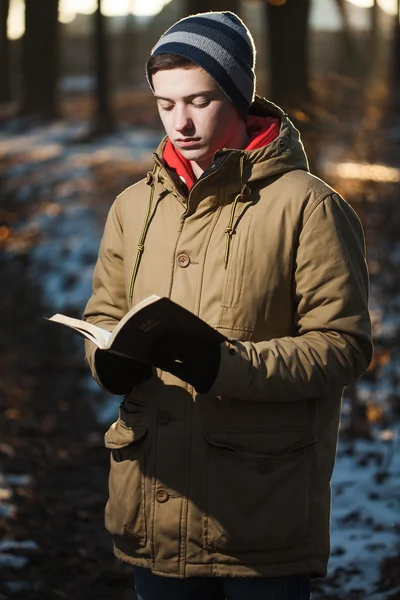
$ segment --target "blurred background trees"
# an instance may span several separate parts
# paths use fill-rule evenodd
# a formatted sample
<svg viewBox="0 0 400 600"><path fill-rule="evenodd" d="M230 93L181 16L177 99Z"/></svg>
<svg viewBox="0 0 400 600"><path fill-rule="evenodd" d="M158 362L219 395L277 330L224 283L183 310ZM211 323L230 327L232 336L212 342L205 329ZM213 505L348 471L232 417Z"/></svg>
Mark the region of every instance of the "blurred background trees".
<svg viewBox="0 0 400 600"><path fill-rule="evenodd" d="M78 15L75 19L58 22L60 7L69 6L65 0L59 5L59 0L25 0L0 0L0 102L17 101L19 113L25 117L51 119L59 115L59 102L66 90L81 91L83 82L92 93L94 110L91 128L100 135L111 132L115 125L111 109L114 93L124 88L143 89L146 85L143 68L149 49L168 26L185 15L205 10L233 10L244 18L253 32L258 49L257 64L259 91L287 109L305 109L312 100L312 78L318 72L334 72L355 78L379 75L389 40L392 50L391 80L394 87L399 86L399 20L383 11L378 0L371 0L370 9L359 9L348 0L185 0L172 0L154 17L134 16L133 9L138 3L125 3L125 15L110 17L104 13L105 2L97 1L94 13ZM13 7L15 3L24 4L25 31L21 39L9 41L6 24L8 16L10 30L15 17ZM320 15L326 12L324 23L315 28L315 15ZM354 11L359 11L362 27L355 26ZM333 20L340 24L332 28Z"/></svg>

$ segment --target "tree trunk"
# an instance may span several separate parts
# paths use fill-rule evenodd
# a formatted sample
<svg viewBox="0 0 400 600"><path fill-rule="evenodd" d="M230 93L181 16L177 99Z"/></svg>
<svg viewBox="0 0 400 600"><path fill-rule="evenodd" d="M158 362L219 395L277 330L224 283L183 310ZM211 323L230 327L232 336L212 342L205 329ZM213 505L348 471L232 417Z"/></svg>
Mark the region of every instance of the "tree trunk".
<svg viewBox="0 0 400 600"><path fill-rule="evenodd" d="M353 34L348 15L348 4L347 0L335 0L336 5L340 14L342 22L342 28L341 35L342 39L341 50L341 58L339 70L349 76L359 75L361 72L365 73L367 62L360 52ZM349 60L349 56L351 56L351 60Z"/></svg>
<svg viewBox="0 0 400 600"><path fill-rule="evenodd" d="M394 46L393 69L394 102L393 102L395 111L399 114L400 112L400 0L398 0L398 6L397 17L395 21L395 28L393 46Z"/></svg>
<svg viewBox="0 0 400 600"><path fill-rule="evenodd" d="M11 98L10 63L10 44L7 35L7 23L10 1L11 0L0 0L0 83L1 81L0 90L0 102L9 102Z"/></svg>
<svg viewBox="0 0 400 600"><path fill-rule="evenodd" d="M136 35L135 22L135 18L133 14L128 14L125 18L125 25L120 35L120 46L118 70L118 82L124 86L128 86L131 87L134 81L135 71L134 73L135 55ZM127 48L131 48L131 52L127 52Z"/></svg>
<svg viewBox="0 0 400 600"><path fill-rule="evenodd" d="M310 99L310 91L308 77L308 25L310 6L310 0L290 0L281 6L268 3L266 12L270 62L269 66L270 74L270 91L269 95L273 101L287 108L298 108Z"/></svg>
<svg viewBox="0 0 400 600"><path fill-rule="evenodd" d="M102 0L98 0L97 8L95 12L94 46L95 58L96 99L97 103L96 111L91 135L97 136L106 135L114 131L114 124L112 116L110 100L109 67L109 52L107 35L106 30L106 19L102 13Z"/></svg>
<svg viewBox="0 0 400 600"><path fill-rule="evenodd" d="M371 13L370 22L371 23L370 28L369 53L369 61L371 61L376 53L378 49L379 39L379 11L380 9L378 5L377 0L373 0L373 3L370 9Z"/></svg>
<svg viewBox="0 0 400 600"><path fill-rule="evenodd" d="M239 14L240 8L240 0L186 0L186 15L194 14L199 12L216 11L230 11Z"/></svg>
<svg viewBox="0 0 400 600"><path fill-rule="evenodd" d="M57 116L57 95L59 47L58 0L25 0L25 34L23 38L23 54L22 58L23 66L23 96L21 110L21 115L31 117L45 119L51 119Z"/></svg>

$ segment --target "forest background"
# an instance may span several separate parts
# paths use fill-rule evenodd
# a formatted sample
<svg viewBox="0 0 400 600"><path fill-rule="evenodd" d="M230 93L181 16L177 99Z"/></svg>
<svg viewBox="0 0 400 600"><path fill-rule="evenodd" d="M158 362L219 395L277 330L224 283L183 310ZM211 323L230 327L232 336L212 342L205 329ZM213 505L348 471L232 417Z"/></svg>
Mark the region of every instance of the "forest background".
<svg viewBox="0 0 400 600"><path fill-rule="evenodd" d="M70 333L46 327L43 317L61 311L79 317L90 293L91 276L107 211L116 194L145 175L163 131L142 68L151 47L172 22L188 14L208 10L234 10L246 21L256 40L258 93L281 105L300 129L313 172L335 187L354 207L364 224L371 281L371 303L375 356L366 374L345 393L337 461L333 478L332 552L327 579L315 582L313 598L387 600L400 599L400 450L399 441L400 393L400 145L400 0L112 0L0 0L0 311L0 598L37 599L134 600L131 570L113 558L110 539L103 526L103 510L107 495L108 454L103 445L103 432L117 416L119 398L106 395L92 383L83 361L82 344Z"/></svg>

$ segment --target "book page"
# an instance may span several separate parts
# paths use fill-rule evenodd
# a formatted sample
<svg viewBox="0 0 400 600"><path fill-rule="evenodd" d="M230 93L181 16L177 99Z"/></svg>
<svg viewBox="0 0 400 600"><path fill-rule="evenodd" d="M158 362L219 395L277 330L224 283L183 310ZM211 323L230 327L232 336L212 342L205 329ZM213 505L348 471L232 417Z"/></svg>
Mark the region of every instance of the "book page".
<svg viewBox="0 0 400 600"><path fill-rule="evenodd" d="M111 336L111 332L110 332L90 323L58 313L47 319L50 321L56 322L67 326L73 329L93 342L101 349L107 349L109 340Z"/></svg>

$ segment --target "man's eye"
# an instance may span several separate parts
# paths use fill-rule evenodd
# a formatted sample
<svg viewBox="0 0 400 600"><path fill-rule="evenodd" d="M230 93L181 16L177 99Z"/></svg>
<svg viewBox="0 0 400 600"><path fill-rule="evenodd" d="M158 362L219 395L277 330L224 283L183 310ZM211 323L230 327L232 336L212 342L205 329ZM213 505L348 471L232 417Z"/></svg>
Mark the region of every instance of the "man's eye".
<svg viewBox="0 0 400 600"><path fill-rule="evenodd" d="M197 108L203 108L209 105L210 102L208 101L203 101L205 102L201 102L193 103L193 107L194 106Z"/></svg>
<svg viewBox="0 0 400 600"><path fill-rule="evenodd" d="M160 109L164 111L171 111L173 107L173 105L160 105Z"/></svg>

